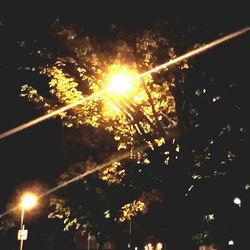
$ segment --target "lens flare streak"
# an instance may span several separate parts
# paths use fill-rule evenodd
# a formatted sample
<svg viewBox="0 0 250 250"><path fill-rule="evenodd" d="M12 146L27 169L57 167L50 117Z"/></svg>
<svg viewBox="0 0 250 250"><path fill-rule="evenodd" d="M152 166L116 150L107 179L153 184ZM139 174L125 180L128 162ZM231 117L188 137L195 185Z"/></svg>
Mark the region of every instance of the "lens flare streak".
<svg viewBox="0 0 250 250"><path fill-rule="evenodd" d="M18 132L34 125L46 120L59 114L80 104L93 98L102 94L105 91L101 91L103 92L93 95L91 95L83 99L68 105L58 109L52 112L39 117L26 123L9 130L0 134L0 139L2 139L9 136L14 134Z"/></svg>
<svg viewBox="0 0 250 250"><path fill-rule="evenodd" d="M147 75L157 72L169 66L177 63L185 59L189 58L193 56L201 53L216 46L234 38L243 34L249 31L250 30L250 26L246 27L222 37L202 46L191 51L185 54L170 60L169 61L141 74L137 76L132 78L131 80L134 80L142 78ZM54 111L50 113L37 118L26 123L4 132L0 134L0 139L7 137L25 129L46 120L78 105L85 101L89 100L95 97L95 96L103 94L103 93L108 90L104 90L99 93L95 95L90 95L90 96L86 98L66 106Z"/></svg>
<svg viewBox="0 0 250 250"><path fill-rule="evenodd" d="M130 151L122 154L120 156L114 157L110 160L105 162L104 163L97 166L94 169L90 170L87 171L82 174L75 177L45 192L37 196L37 201L42 198L55 192L62 188L67 186L72 183L76 182L84 178L85 177L94 173L101 170L118 161L120 161L131 157L131 153ZM0 218L1 218L9 214L10 213L15 211L15 210L20 208L20 206L16 206L5 212L1 214L0 213ZM139 147L132 152L135 154L145 150L150 147L148 145L144 145Z"/></svg>
<svg viewBox="0 0 250 250"><path fill-rule="evenodd" d="M193 50L183 55L170 60L167 62L154 68L135 77L135 79L138 79L150 74L153 73L157 72L161 70L179 62L183 60L191 57L195 55L199 54L220 44L232 39L249 31L250 30L250 26L248 26L244 28L220 38L213 41L200 47Z"/></svg>

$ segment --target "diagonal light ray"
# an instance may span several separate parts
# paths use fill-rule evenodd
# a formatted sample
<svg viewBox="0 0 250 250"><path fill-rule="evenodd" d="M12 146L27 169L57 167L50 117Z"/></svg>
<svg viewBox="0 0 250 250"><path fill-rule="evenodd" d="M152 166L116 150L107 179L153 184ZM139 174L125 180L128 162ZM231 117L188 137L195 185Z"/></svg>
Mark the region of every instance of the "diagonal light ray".
<svg viewBox="0 0 250 250"><path fill-rule="evenodd" d="M103 91L97 94L93 94L85 98L73 103L58 109L53 111L52 112L39 117L24 124L18 126L14 128L0 134L0 139L2 139L9 136L14 134L20 131L32 126L48 119L61 113L78 105L95 97L100 95L105 91Z"/></svg>
<svg viewBox="0 0 250 250"><path fill-rule="evenodd" d="M131 157L131 152L129 151L130 152L126 152L118 156L114 157L107 161L102 164L99 165L92 169L85 172L84 173L77 176L56 186L56 187L50 189L43 193L38 196L38 199L40 199L53 193L64 187L65 187L84 178L96 172L101 170L118 161L120 161ZM20 208L20 206L16 206L8 210L1 214L0 215L0 219L5 216L11 213ZM144 145L139 147L134 150L133 151L134 154L145 150L150 147L148 145Z"/></svg>
<svg viewBox="0 0 250 250"><path fill-rule="evenodd" d="M153 73L157 72L161 70L179 62L183 60L206 51L216 46L234 38L243 34L249 31L250 31L250 26L248 26L239 30L229 34L213 41L200 47L195 49L180 56L170 60L169 61L158 66L135 77L134 78L134 79L138 79L150 74Z"/></svg>
<svg viewBox="0 0 250 250"><path fill-rule="evenodd" d="M183 60L189 58L206 51L216 46L234 38L243 34L249 31L250 31L250 26L245 27L239 30L222 37L202 46L193 50L173 59L169 60L169 61L139 75L133 78L135 80L143 77L152 73L153 73L157 72L174 64L178 63ZM16 133L32 126L48 119L59 114L60 113L72 108L84 102L104 93L107 90L103 90L101 93L95 94L71 104L54 111L48 114L46 114L37 118L26 123L9 130L4 132L0 134L0 139L10 136Z"/></svg>

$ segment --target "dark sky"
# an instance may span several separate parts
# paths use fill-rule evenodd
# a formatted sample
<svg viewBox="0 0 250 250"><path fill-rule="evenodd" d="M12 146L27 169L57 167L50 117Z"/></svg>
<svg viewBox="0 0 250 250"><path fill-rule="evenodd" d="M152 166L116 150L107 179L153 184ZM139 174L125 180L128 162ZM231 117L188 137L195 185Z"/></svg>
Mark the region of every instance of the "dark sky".
<svg viewBox="0 0 250 250"><path fill-rule="evenodd" d="M56 20L62 23L70 23L78 25L95 34L101 34L106 27L113 23L130 30L138 30L152 26L158 20L166 20L180 33L193 35L183 38L191 44L207 42L217 38L222 33L227 34L250 24L250 17L245 6L237 4L213 5L200 1L198 5L189 5L178 2L174 4L169 1L153 1L146 3L147 1L122 1L91 1L92 3L83 2L79 7L76 0L75 3L62 4L55 6L43 2L17 6L2 8L0 15L0 81L1 85L0 104L0 112L1 118L0 131L5 131L38 116L39 112L30 103L19 97L20 86L27 77L17 71L17 67L26 63L30 63L18 46L18 42L25 41L32 46L35 39L40 46L55 48L57 44L50 32L50 27ZM0 194L0 212L4 211L6 203L23 185L28 185L35 181L52 185L57 175L65 166L62 153L59 149L61 128L59 120L49 120L12 136L0 140L0 161L1 171ZM236 94L238 99L242 101L242 105L247 105L246 94L241 98L242 94L246 93L246 87L249 83L248 71L250 51L250 36L247 34L217 48L198 59L194 59L194 67L190 78L199 81L205 69L210 78L215 78L223 84L228 81L239 83L239 90ZM223 92L223 88L219 86L219 90ZM186 32L193 29L191 33Z"/></svg>

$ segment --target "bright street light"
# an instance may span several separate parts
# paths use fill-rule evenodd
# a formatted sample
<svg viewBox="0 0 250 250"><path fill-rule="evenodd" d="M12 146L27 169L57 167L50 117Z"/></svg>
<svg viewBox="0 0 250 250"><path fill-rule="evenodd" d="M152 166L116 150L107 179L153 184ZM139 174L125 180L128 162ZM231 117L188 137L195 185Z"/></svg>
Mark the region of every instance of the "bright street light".
<svg viewBox="0 0 250 250"><path fill-rule="evenodd" d="M129 92L132 88L132 84L131 80L129 76L125 74L116 74L112 76L110 81L110 85L108 86L108 90L114 92L118 94L121 94Z"/></svg>
<svg viewBox="0 0 250 250"><path fill-rule="evenodd" d="M23 225L24 219L24 211L33 208L37 203L37 196L31 193L25 193L21 198L20 206L21 208L21 218L20 229L18 232L18 240L20 240L20 250L22 250L23 246L23 240L26 240L27 238L28 230L26 230L24 224Z"/></svg>
<svg viewBox="0 0 250 250"><path fill-rule="evenodd" d="M29 209L33 208L36 204L37 203L37 199L36 195L35 195L31 193L26 193L22 196L20 206L24 209Z"/></svg>
<svg viewBox="0 0 250 250"><path fill-rule="evenodd" d="M106 84L106 91L112 95L120 95L118 96L125 95L129 95L129 94L137 92L138 90L139 85L138 85L140 81L135 78L139 75L138 74L135 69L126 65L118 64L112 64L108 69L107 75L104 77Z"/></svg>
<svg viewBox="0 0 250 250"><path fill-rule="evenodd" d="M105 92L105 100L103 107L103 115L106 117L114 117L122 111L126 113L127 108L129 108L131 102L132 104L141 102L145 97L145 92L141 88L141 80L137 79L138 73L132 68L128 66L119 64L114 64L109 67L107 72L103 79L104 84L103 88Z"/></svg>

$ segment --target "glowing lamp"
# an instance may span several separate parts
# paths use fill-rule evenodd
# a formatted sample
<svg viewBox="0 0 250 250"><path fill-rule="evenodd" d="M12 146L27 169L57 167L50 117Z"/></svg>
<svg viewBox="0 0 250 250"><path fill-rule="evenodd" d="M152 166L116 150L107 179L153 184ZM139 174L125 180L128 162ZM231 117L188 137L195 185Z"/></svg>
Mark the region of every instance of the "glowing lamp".
<svg viewBox="0 0 250 250"><path fill-rule="evenodd" d="M22 196L21 200L21 204L20 204L23 209L29 209L33 208L36 204L37 202L37 198L34 194L30 193L26 193Z"/></svg>
<svg viewBox="0 0 250 250"><path fill-rule="evenodd" d="M116 93L121 94L128 92L132 89L132 85L131 80L129 76L125 74L116 74L111 77L110 84L108 88L111 91Z"/></svg>

